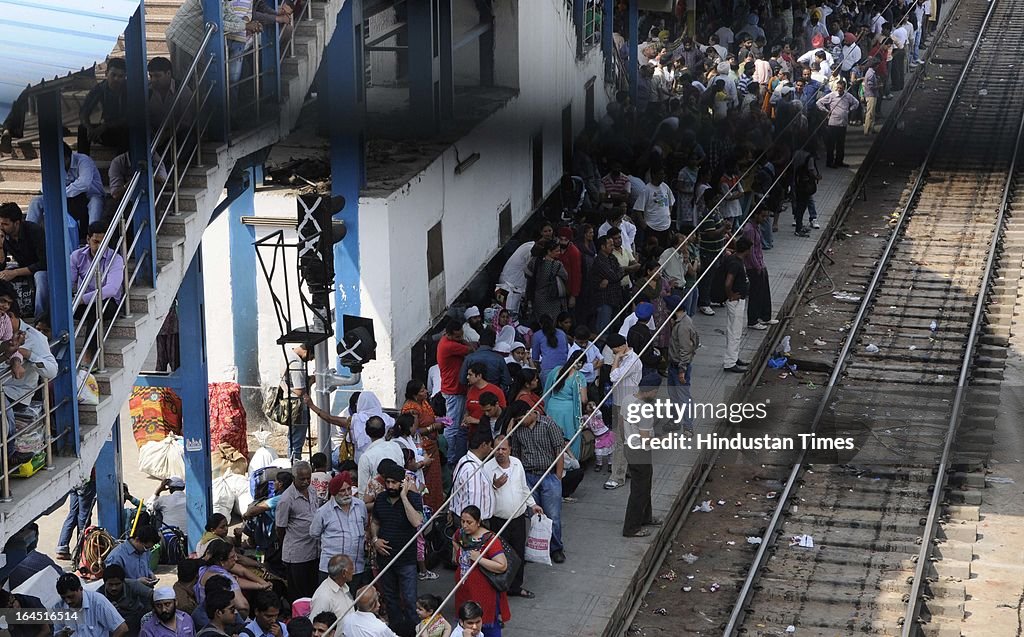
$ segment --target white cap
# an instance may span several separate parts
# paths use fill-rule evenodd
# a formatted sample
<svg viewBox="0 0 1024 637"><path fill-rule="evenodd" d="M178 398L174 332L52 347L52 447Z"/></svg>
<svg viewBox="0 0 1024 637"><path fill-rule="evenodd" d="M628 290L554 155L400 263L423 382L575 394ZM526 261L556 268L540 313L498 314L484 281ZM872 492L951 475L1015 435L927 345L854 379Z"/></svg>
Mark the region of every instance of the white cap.
<svg viewBox="0 0 1024 637"><path fill-rule="evenodd" d="M464 318L467 320L473 317L480 316L480 310L475 306L470 306L465 310L464 314Z"/></svg>
<svg viewBox="0 0 1024 637"><path fill-rule="evenodd" d="M831 40L832 44L836 44L836 45L840 44L842 40L841 39L838 35L833 35L832 37L831 35Z"/></svg>
<svg viewBox="0 0 1024 637"><path fill-rule="evenodd" d="M177 599L173 588L169 587L161 587L155 589L153 592L153 602L171 601Z"/></svg>
<svg viewBox="0 0 1024 637"><path fill-rule="evenodd" d="M185 480L178 476L171 476L168 480L168 488L183 489L186 487Z"/></svg>

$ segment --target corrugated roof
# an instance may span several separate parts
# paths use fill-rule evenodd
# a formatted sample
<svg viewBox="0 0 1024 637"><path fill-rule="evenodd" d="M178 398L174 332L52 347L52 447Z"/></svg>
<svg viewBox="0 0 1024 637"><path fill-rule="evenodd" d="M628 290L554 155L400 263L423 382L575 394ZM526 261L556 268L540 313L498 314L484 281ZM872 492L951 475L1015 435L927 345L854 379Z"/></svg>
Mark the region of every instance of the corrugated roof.
<svg viewBox="0 0 1024 637"><path fill-rule="evenodd" d="M140 0L0 0L0 74L0 120L6 117L12 104L25 88L89 68L109 55L128 22L140 5Z"/></svg>

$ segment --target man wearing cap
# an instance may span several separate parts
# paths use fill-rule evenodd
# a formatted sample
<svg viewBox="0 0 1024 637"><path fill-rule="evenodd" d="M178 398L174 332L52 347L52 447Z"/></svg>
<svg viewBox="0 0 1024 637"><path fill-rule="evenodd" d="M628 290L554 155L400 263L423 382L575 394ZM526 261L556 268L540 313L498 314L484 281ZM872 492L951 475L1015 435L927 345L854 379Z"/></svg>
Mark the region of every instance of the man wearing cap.
<svg viewBox="0 0 1024 637"><path fill-rule="evenodd" d="M625 406L623 430L626 436L625 453L631 478L630 492L625 513L622 533L624 537L647 537L651 532L643 527L661 525L662 521L653 517L651 494L653 468L651 452L642 446L644 442L652 438L654 434L654 427L652 419L643 417L640 406L654 402L662 378L657 372L647 372L643 376L638 387L633 388L629 403Z"/></svg>
<svg viewBox="0 0 1024 637"><path fill-rule="evenodd" d="M689 405L692 401L691 391L692 381L692 362L700 343L699 335L683 306L681 297L673 295L665 297L664 301L670 313L670 336L668 356L669 365L668 372L668 390L670 399L677 405ZM691 410L687 409L684 416L683 428L684 432L693 435L693 419Z"/></svg>
<svg viewBox="0 0 1024 637"><path fill-rule="evenodd" d="M863 55L862 51L857 42L856 36L852 33L846 33L844 36L844 42L842 49L840 67L840 75L849 82L850 71L859 63Z"/></svg>
<svg viewBox="0 0 1024 637"><path fill-rule="evenodd" d="M159 513L163 524L177 528L187 532L188 518L187 500L185 493L185 482L180 476L172 476L163 480L153 495L150 506L154 513ZM169 492L165 495L160 495L165 489Z"/></svg>
<svg viewBox="0 0 1024 637"><path fill-rule="evenodd" d="M640 322L645 322L651 330L657 329L653 319L654 306L643 297L638 297L638 301L635 306L634 312L625 317L618 333L625 338L628 338L629 331L635 325Z"/></svg>
<svg viewBox="0 0 1024 637"><path fill-rule="evenodd" d="M482 316L479 309L475 306L469 306L464 312L463 336L466 342L471 343L477 343L480 339L480 332L484 329Z"/></svg>
<svg viewBox="0 0 1024 637"><path fill-rule="evenodd" d="M362 575L365 569L364 562L365 531L369 518L366 506L362 499L353 497L351 475L346 470L331 478L328 489L329 500L317 510L309 527L309 535L320 542L319 573L321 584L331 577L329 566L334 556L343 555L348 557L353 568L352 574Z"/></svg>
<svg viewBox="0 0 1024 637"><path fill-rule="evenodd" d="M176 609L176 596L172 587L161 587L154 590L153 595L153 610L143 618L142 625L139 633L140 637L193 637L195 633L193 621L188 614Z"/></svg>

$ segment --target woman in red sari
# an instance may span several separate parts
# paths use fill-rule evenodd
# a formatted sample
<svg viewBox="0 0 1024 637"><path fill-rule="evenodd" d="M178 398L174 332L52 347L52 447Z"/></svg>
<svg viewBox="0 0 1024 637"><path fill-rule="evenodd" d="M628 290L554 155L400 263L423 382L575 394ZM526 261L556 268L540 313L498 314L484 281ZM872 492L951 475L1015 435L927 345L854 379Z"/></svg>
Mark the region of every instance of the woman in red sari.
<svg viewBox="0 0 1024 637"><path fill-rule="evenodd" d="M469 504L461 513L461 527L453 536L453 549L457 565L456 574L457 583L468 570L470 574L456 592L456 608L460 607L468 601L475 601L483 610L483 628L482 635L486 637L500 637L503 624L511 618L506 593L497 591L480 569L484 569L496 573L503 573L508 566L501 543L496 536L482 525L479 508ZM470 571L470 566L480 557L479 563Z"/></svg>
<svg viewBox="0 0 1024 637"><path fill-rule="evenodd" d="M424 454L433 460L424 469L424 481L428 490L423 496L425 504L435 512L439 510L444 500L440 454L437 443L437 435L444 430L444 424L438 421L429 401L429 397L425 384L421 381L415 379L408 381L405 394L406 400L400 412L415 415L417 428Z"/></svg>

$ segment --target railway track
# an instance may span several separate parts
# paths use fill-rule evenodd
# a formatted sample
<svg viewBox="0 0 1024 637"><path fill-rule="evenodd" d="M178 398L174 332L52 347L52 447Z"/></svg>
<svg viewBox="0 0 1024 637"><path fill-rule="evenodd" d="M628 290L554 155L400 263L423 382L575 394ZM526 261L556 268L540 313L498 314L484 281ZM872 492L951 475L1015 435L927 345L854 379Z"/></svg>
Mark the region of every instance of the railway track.
<svg viewBox="0 0 1024 637"><path fill-rule="evenodd" d="M939 122L935 138L893 218L893 229L879 257L855 259L848 278L862 299L811 422L811 430L828 435L849 435L857 441L857 452L828 456L805 455L792 469L724 631L726 635L784 635L795 629L799 635L873 634L890 635L960 635L976 529L979 479L971 474L983 465L991 445L992 415L1018 292L1024 220L1014 221L1014 199L1020 176L1017 163L1024 121L1024 90L1004 75L1003 52L1024 36L1024 20L1007 0L966 6L967 18L982 16L979 34ZM814 547L790 546L790 537L813 536Z"/></svg>
<svg viewBox="0 0 1024 637"><path fill-rule="evenodd" d="M725 484L733 485L726 513L696 514L684 520L642 603L632 634L769 635L850 635L961 635L985 481L983 470L992 449L1001 386L1024 272L1024 198L1017 197L1024 96L1003 53L1024 37L1024 17L1016 16L1009 0L961 0L935 42L928 79L921 81L872 165L864 165L866 200L850 203L797 307L777 335L790 333L802 371L799 381L762 370L747 400L783 403L763 433L794 435L814 428L824 435L850 435L857 443L856 453L809 455L796 466L773 464L726 465L731 460L719 455L695 490L695 500L717 499ZM834 343L837 330L845 340L838 350L812 343L818 334ZM813 536L815 548L790 546L791 537ZM762 536L760 546L744 545L743 536ZM674 631L656 616L672 615ZM777 489L782 497L768 501L763 494ZM1015 604L1018 592L1009 591L1006 602ZM682 586L667 584L684 575Z"/></svg>

